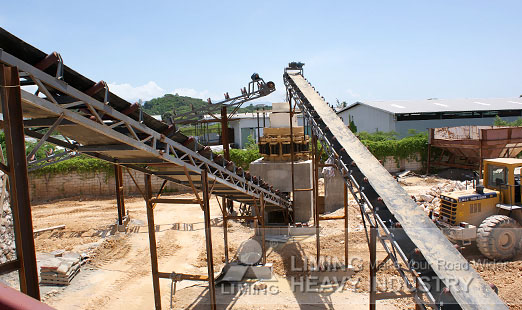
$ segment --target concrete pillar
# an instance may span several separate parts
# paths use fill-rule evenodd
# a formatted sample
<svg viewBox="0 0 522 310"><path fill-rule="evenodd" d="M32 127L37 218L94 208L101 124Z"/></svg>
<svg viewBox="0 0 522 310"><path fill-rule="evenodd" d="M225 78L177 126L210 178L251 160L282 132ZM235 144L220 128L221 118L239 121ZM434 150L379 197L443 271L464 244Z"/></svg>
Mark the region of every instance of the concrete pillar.
<svg viewBox="0 0 522 310"><path fill-rule="evenodd" d="M271 185L283 192L292 192L291 179L291 162L275 162L265 161L258 159L250 164L250 174L260 177ZM295 200L295 207L294 214L296 222L308 222L312 216L312 207L313 195L312 191L296 191ZM299 161L294 163L294 177L296 189L308 189L312 188L312 163L310 159L305 161ZM343 200L341 199L341 205Z"/></svg>
<svg viewBox="0 0 522 310"><path fill-rule="evenodd" d="M328 169L332 169L333 173L324 173L325 199L325 212L329 213L344 207L344 181L337 169L331 168L325 168Z"/></svg>

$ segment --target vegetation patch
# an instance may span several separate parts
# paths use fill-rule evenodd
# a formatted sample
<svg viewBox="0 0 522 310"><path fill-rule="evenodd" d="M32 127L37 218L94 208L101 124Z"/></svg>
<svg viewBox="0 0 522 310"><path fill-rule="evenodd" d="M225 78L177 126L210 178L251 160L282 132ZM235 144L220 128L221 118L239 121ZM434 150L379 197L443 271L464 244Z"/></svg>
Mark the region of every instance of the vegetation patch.
<svg viewBox="0 0 522 310"><path fill-rule="evenodd" d="M84 155L80 155L61 162L55 163L50 165L31 172L31 174L40 176L42 175L46 175L65 174L73 172L82 173L87 173L104 172L108 175L114 174L114 169L112 164L108 162L96 158L92 158Z"/></svg>
<svg viewBox="0 0 522 310"><path fill-rule="evenodd" d="M416 159L417 154L420 154L422 162L423 161L427 160L428 136L426 132L419 133L412 131L409 136L401 139L397 139L397 133L393 132L384 133L384 132L369 133L363 132L357 134L357 135L361 141L375 157L383 161L386 157L391 156L397 161L401 159Z"/></svg>

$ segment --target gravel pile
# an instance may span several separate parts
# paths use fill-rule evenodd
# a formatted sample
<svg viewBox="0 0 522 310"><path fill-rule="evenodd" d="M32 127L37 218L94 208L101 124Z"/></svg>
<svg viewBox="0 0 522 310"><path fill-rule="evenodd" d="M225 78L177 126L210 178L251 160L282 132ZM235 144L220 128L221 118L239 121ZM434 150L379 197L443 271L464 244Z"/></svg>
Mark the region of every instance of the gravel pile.
<svg viewBox="0 0 522 310"><path fill-rule="evenodd" d="M9 202L8 192L4 192L4 202L1 207L0 222L0 264L16 259L15 246L13 224L13 220L11 208ZM0 172L0 196L1 194L1 190L3 187L3 182L5 178L2 172Z"/></svg>
<svg viewBox="0 0 522 310"><path fill-rule="evenodd" d="M472 185L469 181L466 185L466 181L448 181L446 182L440 183L432 187L424 194L414 196L417 203L417 205L421 206L425 211L428 215L432 211L438 214L440 206L440 194L466 190L466 186L469 190Z"/></svg>

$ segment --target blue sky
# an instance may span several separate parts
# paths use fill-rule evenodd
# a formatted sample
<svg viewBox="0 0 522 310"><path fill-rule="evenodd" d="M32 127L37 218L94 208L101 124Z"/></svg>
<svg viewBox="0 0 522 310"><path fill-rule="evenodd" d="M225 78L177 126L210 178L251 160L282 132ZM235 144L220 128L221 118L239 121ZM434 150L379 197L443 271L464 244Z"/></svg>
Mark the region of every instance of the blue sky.
<svg viewBox="0 0 522 310"><path fill-rule="evenodd" d="M257 72L267 80L274 80L279 91L262 101L279 101L284 99L283 70L287 63L295 60L305 62L305 75L327 100L334 103L337 98L348 102L384 99L477 98L512 97L522 95L522 1L225 1L5 1L0 12L0 25L10 32L46 52L59 51L66 64L94 80L104 80L111 84L111 90L129 100L148 99L170 92L205 98L221 98L223 91L239 95L239 89L247 84L252 72Z"/></svg>

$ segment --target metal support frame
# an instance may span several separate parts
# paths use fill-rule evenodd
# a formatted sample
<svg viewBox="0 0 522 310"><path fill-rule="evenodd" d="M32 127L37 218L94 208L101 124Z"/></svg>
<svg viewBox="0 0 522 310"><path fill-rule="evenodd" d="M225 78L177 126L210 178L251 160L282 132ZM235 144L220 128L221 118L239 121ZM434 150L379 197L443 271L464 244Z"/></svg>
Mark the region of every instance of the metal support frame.
<svg viewBox="0 0 522 310"><path fill-rule="evenodd" d="M348 199L348 190L346 185L344 182L343 187L344 207L344 212L345 212L344 216L345 226L344 232L345 250L345 267L349 267L349 220Z"/></svg>
<svg viewBox="0 0 522 310"><path fill-rule="evenodd" d="M201 199L197 188L193 187L193 189L196 199L180 199L168 198L166 199L160 198L166 186L167 180L163 182L158 192L154 198L152 196L152 183L150 174L145 174L145 191L144 196L147 207L147 218L148 224L152 274L154 295L156 310L161 309L161 299L159 278L171 279L171 295L176 282L184 280L199 281L209 281L209 295L211 309L216 309L215 294L214 270L211 233L210 210L210 197L212 190L206 170L203 170L202 179L202 197ZM175 272L168 273L159 271L155 230L154 215L154 208L158 203L175 204L197 204L201 206L204 213L205 233L205 241L207 253L208 276L201 275L179 274ZM171 297L171 308L172 306L172 295Z"/></svg>
<svg viewBox="0 0 522 310"><path fill-rule="evenodd" d="M222 211L223 219L224 247L225 263L228 264L229 262L228 240L228 220L229 216L228 215L228 210L227 201L226 197L222 197L222 202L220 205ZM219 204L219 199L218 202Z"/></svg>
<svg viewBox="0 0 522 310"><path fill-rule="evenodd" d="M316 237L316 263L319 267L320 259L320 216L318 206L318 197L319 199L318 190L318 181L317 152L317 139L314 133L312 132L311 144L312 144L311 148L312 152L312 167L313 189L313 208L314 216L313 214Z"/></svg>
<svg viewBox="0 0 522 310"><path fill-rule="evenodd" d="M209 185L207 171L203 170L201 177L203 186L203 195L204 213L206 245L207 260L207 264L209 284L209 289L210 309L215 310L216 308L215 284L214 273L214 265L213 261L212 240L211 232L210 213L210 204Z"/></svg>
<svg viewBox="0 0 522 310"><path fill-rule="evenodd" d="M154 207L160 196L152 200L151 175L186 186L203 189L206 196L201 205L209 211L208 199L215 186L229 190L225 196L230 199L251 203L260 199L271 206L279 207L287 211L292 209L289 200L264 184L259 179L251 178L233 166L229 167L227 161L218 161L213 153L203 156L197 142L189 147L182 144L184 135L168 135L175 126L164 129L165 125L140 111L137 113L131 104L119 98L110 103L107 87L103 100L96 94L97 84L86 91L81 90L90 80L67 67L63 67L66 75L52 76L27 61L30 57L13 55L0 48L0 64L17 68L10 70L9 84L2 84L2 99L5 131L17 129L15 134L7 134L8 146L15 145L7 152L14 152L15 156L10 156L9 165L0 165L0 169L10 173L15 224L18 260L1 266L0 271L21 267L21 288L34 297L38 297L38 282L28 193L24 141L24 122L26 126L25 134L41 139L40 145L46 141L64 147L72 153L80 152L118 165L145 173L145 190L141 191L146 201L152 271L156 308L160 309L159 278L165 274L158 271L154 218ZM268 95L275 90L273 82L266 83L257 76L238 98L227 98L228 102L236 100L235 112L239 107L239 100ZM154 165L159 163L173 167L181 167L186 175L204 175L204 180L187 182L155 169ZM104 142L101 146L87 142L74 142L76 133L65 129L72 129L92 135L99 135ZM36 85L39 89L35 94L20 90L20 78L25 85ZM29 53L38 58L39 51L26 43L16 41ZM49 136L54 130L68 132L64 141ZM42 134L31 128L51 127L48 134ZM130 158L122 153L127 150L139 155ZM81 137L77 140L90 141ZM209 189L209 179L213 185ZM11 99L17 103L12 106ZM215 192L222 197L222 192ZM122 207L120 213L125 214ZM219 107L222 103L213 106Z"/></svg>
<svg viewBox="0 0 522 310"><path fill-rule="evenodd" d="M172 124L182 124L199 123L203 115L209 115L218 120L220 119L213 115L221 109L229 107L233 108L233 111L229 117L236 113L239 108L246 102L261 98L275 91L275 86L273 82L265 83L263 79L260 78L249 82L248 86L243 89L241 95L231 98L227 95L223 101L212 103L209 98L209 104L198 108L194 108L190 111L185 113L172 116L171 121Z"/></svg>
<svg viewBox="0 0 522 310"><path fill-rule="evenodd" d="M343 175L347 188L351 193L355 200L359 205L364 222L371 222L375 219L375 225L379 225L384 231L383 235L378 235L379 240L392 260L394 265L401 275L406 284L409 289L414 288L410 280L400 266L400 260L406 266L410 266L408 259L392 236L390 231L379 217L379 215L375 214L375 209L369 200L363 192L363 188L355 179L353 175L346 173L349 171L344 162L339 160L340 157L327 137L323 130L324 126L320 126L315 117L312 110L304 105L303 99L289 80L285 78L285 83L290 94L298 104L305 114L305 118L309 123L312 131L312 135L316 135L321 141L323 148L329 157L334 159L335 166ZM435 299L426 288L425 283L418 277L420 284L423 288L431 305L435 305ZM414 274L414 270L408 269L409 274ZM370 215L375 216L373 220ZM389 239L390 243L386 243Z"/></svg>
<svg viewBox="0 0 522 310"><path fill-rule="evenodd" d="M260 213L258 216L259 221L260 219L261 225L261 235L262 241L261 239L262 245L262 263L266 265L267 259L266 252L265 231L265 205L264 200L262 195L259 200L260 208Z"/></svg>
<svg viewBox="0 0 522 310"><path fill-rule="evenodd" d="M423 212L414 208L414 203L409 196L393 179L379 163L346 127L335 113L313 88L300 72L289 73L285 71L283 78L287 89L301 109L305 112L305 116L320 139L327 154L331 158L343 177L347 186L360 208L363 219L377 227L377 237L393 265L404 281L408 289L418 294L416 301L421 307L439 309L440 305L439 295L444 286L451 282L456 283L458 287L451 290L445 297L454 300L450 306L456 309L508 309L495 293L472 267L463 271L443 268L438 263L441 256L455 264L466 264L467 262ZM460 286L470 282L473 289L469 286ZM426 233L431 227L435 230ZM413 297L407 294L400 297ZM432 247L437 244L436 250Z"/></svg>
<svg viewBox="0 0 522 310"><path fill-rule="evenodd" d="M115 187L117 204L118 218L118 223L119 225L123 225L124 221L124 217L126 216L124 196L124 192L123 177L122 167L119 165L114 165L115 181Z"/></svg>
<svg viewBox="0 0 522 310"><path fill-rule="evenodd" d="M388 208L393 206L393 210L403 210L393 204L387 206L383 199L376 194L375 190L362 172L362 168L347 154L347 150L341 146L337 139L342 140L346 147L347 142L353 143L356 150L353 154L357 156L357 160L364 162L359 156L360 142L350 137L336 137L332 130L339 134L347 131L333 111L326 108L326 104L302 76L302 72L287 73L286 69L283 78L286 86L288 95L292 97L304 113L305 119L309 121L311 128L320 139L326 154L333 159L334 164L341 173L349 190L360 207L363 218L374 226L379 228L376 232L377 237L394 266L405 282L409 290L416 292L423 297L415 300L424 307L438 308L438 301L427 287L422 275L427 273L432 281L438 281L437 274L429 269L432 265L428 265L428 269L417 274L415 264L411 264L412 253L404 253L402 246L415 247L407 232L400 226L392 230L391 225L397 222ZM499 299L476 274L473 270L470 275L477 281L473 282L480 290L466 295L456 291L460 299L469 302L481 294L499 309L506 309ZM444 248L447 254L459 261L464 261L452 252L448 253L451 249ZM382 181L372 179L372 181L382 186ZM421 242L415 233L416 242ZM479 302L474 302L474 306L480 306ZM437 269L445 274L446 270ZM385 216L386 222L380 216ZM425 244L420 243L425 250ZM375 165L374 160L370 164ZM435 239L439 239L438 234ZM447 240L443 238L441 242ZM416 287L421 288L416 291ZM431 289L435 288L432 284Z"/></svg>
<svg viewBox="0 0 522 310"><path fill-rule="evenodd" d="M377 264L376 254L377 236L377 227L371 225L370 227L369 250L370 254L369 279L369 292L370 296L369 301L369 310L376 310L377 290L376 282Z"/></svg>
<svg viewBox="0 0 522 310"><path fill-rule="evenodd" d="M36 171L37 170L50 165L70 159L79 155L78 153L71 150L66 149L65 151L55 153L44 158L33 161L28 162L28 172Z"/></svg>
<svg viewBox="0 0 522 310"><path fill-rule="evenodd" d="M290 140L291 158L290 156L291 162L291 176L292 198L292 206L295 207L295 180L294 169L295 159L294 140L293 129L293 125L292 118L293 120L292 101L290 96L288 97L289 107L289 114L290 136ZM292 219L295 224L295 216L293 216Z"/></svg>
<svg viewBox="0 0 522 310"><path fill-rule="evenodd" d="M145 173L144 177L145 183L145 195L147 214L148 231L149 241L150 254L151 258L151 265L153 285L155 306L155 310L161 310L161 299L159 277L157 247L155 231L154 214L154 207L152 201L152 192L151 175Z"/></svg>
<svg viewBox="0 0 522 310"><path fill-rule="evenodd" d="M24 104L48 114L58 116L63 115L63 122L81 126L133 149L146 152L148 155L147 159L139 160L139 163L160 162L169 163L175 166L184 166L192 173L200 174L203 168L208 171L209 178L254 198L259 198L259 195L265 195L265 201L272 205L279 206L284 209L291 208L290 202L273 191L262 188L259 183L246 180L244 172L241 174L228 170L226 166L215 163L211 158L207 158L158 132L148 127L144 124L116 110L106 103L99 101L66 83L5 52L0 49L0 62L19 66L18 70L23 73L25 78L30 80L37 84L42 94L47 94L45 98L39 97L22 90L22 100ZM81 145L66 143L49 137L48 141L54 144L61 145L65 144L72 149L113 163L125 165L146 173L155 174L159 172L150 169L124 164L129 160L125 159L113 158L104 154L103 150L97 151L82 151ZM59 93L74 99L70 103L60 104L52 94ZM92 115L99 115L93 119L87 117L80 107L86 106ZM176 182L175 178L161 177Z"/></svg>
<svg viewBox="0 0 522 310"><path fill-rule="evenodd" d="M20 291L36 299L40 300L40 294L38 282L38 273L34 243L32 219L28 186L28 180L23 121L23 116L19 75L16 67L0 65L0 94L4 124L7 158L7 167L10 189L10 199L13 217L16 251L18 263L9 267L14 270L19 269Z"/></svg>

